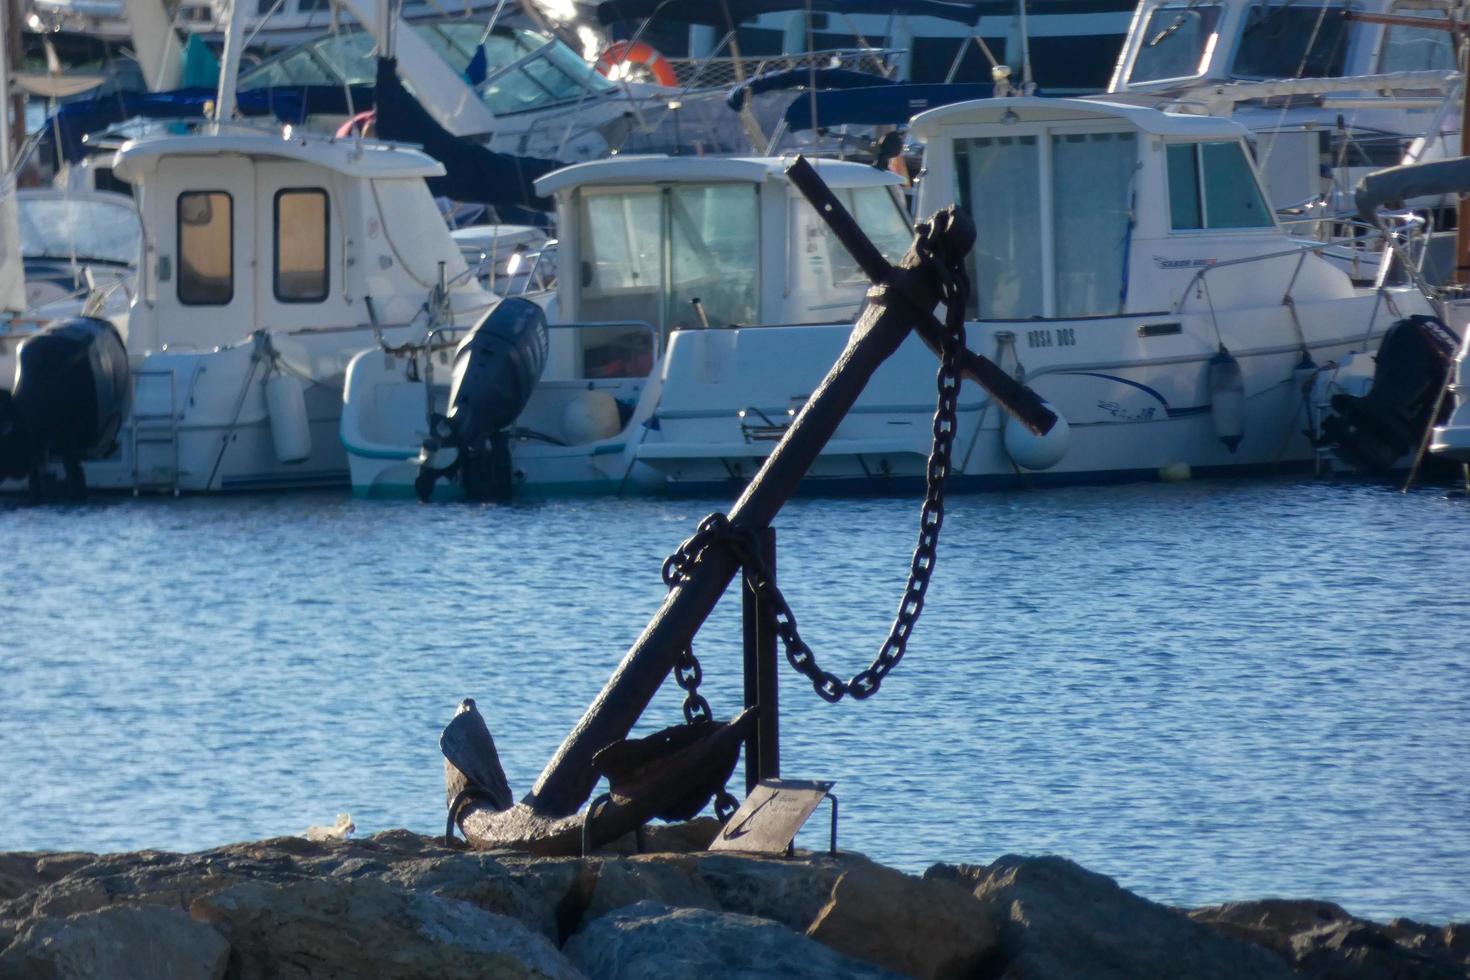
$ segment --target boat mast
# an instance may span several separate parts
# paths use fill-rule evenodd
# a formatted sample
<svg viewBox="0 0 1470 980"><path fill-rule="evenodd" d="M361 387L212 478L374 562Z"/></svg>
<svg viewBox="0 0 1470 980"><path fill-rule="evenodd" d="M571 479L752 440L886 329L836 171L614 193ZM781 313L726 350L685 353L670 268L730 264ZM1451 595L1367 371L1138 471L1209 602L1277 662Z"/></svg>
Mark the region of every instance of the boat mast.
<svg viewBox="0 0 1470 980"><path fill-rule="evenodd" d="M0 175L9 174L15 157L15 152L24 136L24 102L22 96L12 91L10 74L19 68L22 58L20 0L0 0L0 53Z"/></svg>
<svg viewBox="0 0 1470 980"><path fill-rule="evenodd" d="M236 107L236 88L241 52L243 25L241 12L242 8L239 0L226 0L228 7L228 19L221 61L221 70L216 103L215 120L216 128L231 121Z"/></svg>

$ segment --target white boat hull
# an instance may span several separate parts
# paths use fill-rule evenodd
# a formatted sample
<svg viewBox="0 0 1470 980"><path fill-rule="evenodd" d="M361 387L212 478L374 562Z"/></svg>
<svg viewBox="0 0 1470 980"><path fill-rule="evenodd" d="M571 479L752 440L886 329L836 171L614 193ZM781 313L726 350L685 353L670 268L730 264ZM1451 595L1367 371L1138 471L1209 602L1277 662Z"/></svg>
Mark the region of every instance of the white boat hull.
<svg viewBox="0 0 1470 980"><path fill-rule="evenodd" d="M1373 351L1395 316L1377 295L1369 294L1296 306L1300 335L1286 307L1263 307L1215 317L1198 313L970 324L968 345L1018 373L1068 421L1071 443L1059 462L1043 471L1026 470L1011 460L1003 439L1004 416L973 383L962 387L953 484L970 488L1075 482L1101 482L1310 467L1318 455L1310 440L1309 389L1314 370L1356 351ZM552 447L518 439L511 449L519 491L530 493L730 490L749 479L838 356L851 330L846 324L677 331L618 437L584 447ZM936 358L913 336L879 370L810 471L805 489L826 492L906 491L922 482L931 441ZM423 386L387 369L373 379L382 407L396 405L400 437L368 440L360 430L347 435L356 385L349 379L344 427L355 492L367 495L411 494L418 446L426 430ZM1243 437L1233 452L1217 436L1207 368L1222 342L1240 363L1244 382ZM1422 303L1415 293L1395 293L1399 313L1418 312ZM556 385L536 394L554 402ZM619 397L632 398L636 386L629 382Z"/></svg>

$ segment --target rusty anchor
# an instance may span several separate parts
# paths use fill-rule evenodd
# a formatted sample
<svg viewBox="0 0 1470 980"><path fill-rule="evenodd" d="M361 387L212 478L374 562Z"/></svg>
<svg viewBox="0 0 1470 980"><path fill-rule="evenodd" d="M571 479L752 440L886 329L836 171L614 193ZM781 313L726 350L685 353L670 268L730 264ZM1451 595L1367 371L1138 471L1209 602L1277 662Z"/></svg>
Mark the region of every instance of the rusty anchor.
<svg viewBox="0 0 1470 980"><path fill-rule="evenodd" d="M875 284L842 352L731 509L712 529L709 518L691 542L706 534L697 550L685 542L686 560L662 604L521 802L512 804L488 729L478 711L461 709L442 739L450 799L449 830L457 825L472 848L518 848L540 854L574 854L624 836L658 815L678 819L697 814L728 780L742 742L746 750L748 791L759 779L779 776L774 689L775 632L787 643L787 658L810 676L817 669L807 650L808 671L792 653L793 619L782 629L772 584L755 581L774 564L772 522L880 366L913 330L942 357L947 370L978 382L1004 411L1036 433L1048 432L1056 418L1038 397L987 359L963 347L962 310L951 309L944 324L932 312L943 297L956 307L951 277L973 245L976 230L966 212L947 207L918 225L914 244L895 267L886 261L807 161L798 156L786 172ZM737 573L744 568L746 589L746 710L728 723L698 720L631 742L627 736L669 673L686 663L692 640ZM896 659L885 646L874 666L850 682L855 697L871 694ZM922 602L922 587L914 603L912 579L899 613L911 612L898 643L898 657ZM581 814L577 812L604 775L613 789ZM948 456L937 470L942 520L942 488ZM926 586L933 555L931 544L921 586ZM817 692L835 701L817 677ZM936 469L931 455L931 495ZM929 529L937 542L938 521Z"/></svg>

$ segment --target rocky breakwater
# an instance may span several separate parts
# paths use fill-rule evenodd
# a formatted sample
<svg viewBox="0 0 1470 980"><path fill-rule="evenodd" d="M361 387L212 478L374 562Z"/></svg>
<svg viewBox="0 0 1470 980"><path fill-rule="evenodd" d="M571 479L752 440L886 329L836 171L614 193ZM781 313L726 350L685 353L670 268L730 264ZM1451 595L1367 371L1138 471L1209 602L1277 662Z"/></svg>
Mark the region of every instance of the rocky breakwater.
<svg viewBox="0 0 1470 980"><path fill-rule="evenodd" d="M1069 861L1054 857L1006 857L988 866L935 866L921 877L905 875L853 854L771 859L701 851L715 825L700 821L650 830L647 855L610 852L580 859L447 849L439 840L397 830L341 843L282 838L194 853L0 854L0 977L187 978L479 977L616 978L917 977L1037 980L1172 978L1462 978L1470 975L1470 927L1358 921L1330 903L1274 900L1183 912L1154 904Z"/></svg>

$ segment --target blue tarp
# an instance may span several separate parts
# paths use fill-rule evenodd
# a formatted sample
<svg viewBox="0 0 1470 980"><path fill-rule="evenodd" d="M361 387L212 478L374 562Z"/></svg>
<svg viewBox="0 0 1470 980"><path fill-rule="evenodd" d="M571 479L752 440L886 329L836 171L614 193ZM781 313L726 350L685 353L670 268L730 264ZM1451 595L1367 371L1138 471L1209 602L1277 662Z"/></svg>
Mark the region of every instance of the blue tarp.
<svg viewBox="0 0 1470 980"><path fill-rule="evenodd" d="M606 0L597 6L597 19L605 25L620 21L638 21L655 18L682 23L706 25L730 29L742 21L767 13L812 11L825 13L929 16L973 26L980 20L980 9L971 5L934 0Z"/></svg>
<svg viewBox="0 0 1470 980"><path fill-rule="evenodd" d="M914 115L938 106L992 97L994 90L993 83L956 83L952 84L903 84L815 93L818 126L828 128L845 124L868 125L903 125ZM793 101L786 111L784 118L788 129L798 131L812 128L813 96L804 94Z"/></svg>
<svg viewBox="0 0 1470 980"><path fill-rule="evenodd" d="M535 178L565 165L559 161L499 153L471 140L455 137L437 123L416 99L406 91L396 73L396 59L381 58L378 62L375 131L378 138L417 144L447 168L445 177L427 179L433 193L459 201L489 204L499 209L502 220L522 220L505 212L506 208L520 208L532 211L550 211L555 205L550 199L536 196L533 186Z"/></svg>
<svg viewBox="0 0 1470 980"><path fill-rule="evenodd" d="M172 119L202 119L218 95L214 88L200 87L161 93L118 93L67 103L59 108L47 125L48 137L59 136L56 156L70 163L77 163L84 155L83 137L129 118ZM310 114L322 113L347 115L348 107L346 94L341 86L293 86L246 90L236 93L239 112L245 116L273 115L283 123L299 124ZM372 87L353 86L353 106L359 111L373 106Z"/></svg>
<svg viewBox="0 0 1470 980"><path fill-rule="evenodd" d="M747 92L753 95L795 87L810 86L820 90L862 88L895 84L891 80L871 73L839 68L798 68L764 73L758 75L731 89L726 98L727 105L738 112L744 104L744 97Z"/></svg>

